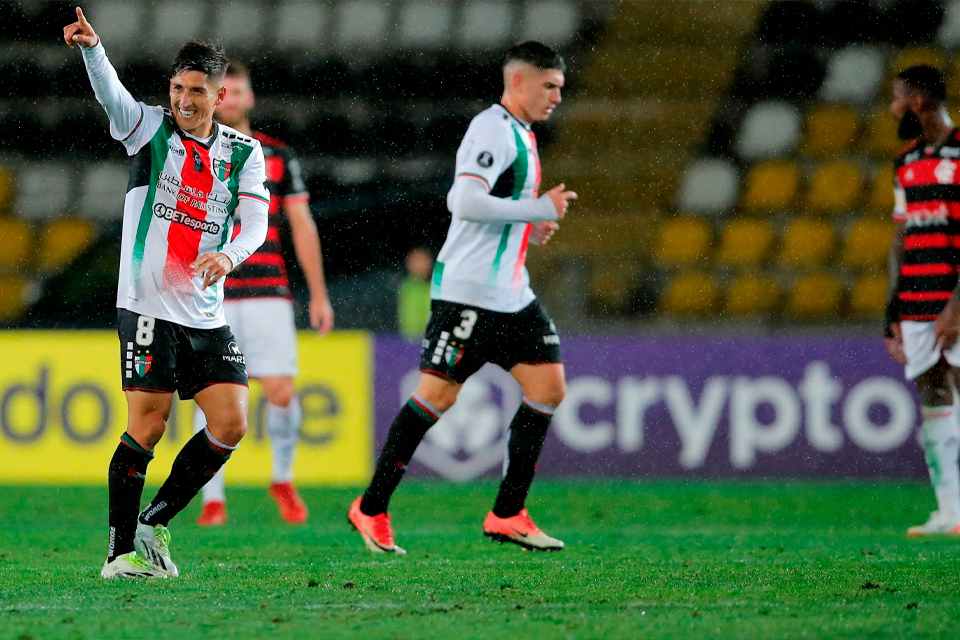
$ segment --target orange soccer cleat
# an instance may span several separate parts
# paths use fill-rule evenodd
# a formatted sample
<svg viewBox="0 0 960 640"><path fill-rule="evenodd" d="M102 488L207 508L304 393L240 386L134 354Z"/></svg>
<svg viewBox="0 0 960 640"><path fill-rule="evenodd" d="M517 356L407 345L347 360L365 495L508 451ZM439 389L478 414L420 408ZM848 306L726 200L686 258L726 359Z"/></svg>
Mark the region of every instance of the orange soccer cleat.
<svg viewBox="0 0 960 640"><path fill-rule="evenodd" d="M201 526L223 526L228 520L225 502L219 501L211 501L203 504L201 513L196 522Z"/></svg>
<svg viewBox="0 0 960 640"><path fill-rule="evenodd" d="M528 550L549 551L558 551L564 549L564 543L560 540L548 536L534 524L526 509L522 509L518 515L507 518L499 518L491 511L487 516L483 524L484 535L493 541L514 543Z"/></svg>
<svg viewBox="0 0 960 640"><path fill-rule="evenodd" d="M358 497L352 504L348 513L348 521L361 535L367 548L376 553L385 553L406 554L405 550L397 546L394 542L389 514L385 513L371 516L361 513L360 506L363 497Z"/></svg>
<svg viewBox="0 0 960 640"><path fill-rule="evenodd" d="M280 510L281 517L288 523L293 524L303 524L307 519L309 512L292 482L284 483L271 483L269 491L270 495L274 498L277 503Z"/></svg>

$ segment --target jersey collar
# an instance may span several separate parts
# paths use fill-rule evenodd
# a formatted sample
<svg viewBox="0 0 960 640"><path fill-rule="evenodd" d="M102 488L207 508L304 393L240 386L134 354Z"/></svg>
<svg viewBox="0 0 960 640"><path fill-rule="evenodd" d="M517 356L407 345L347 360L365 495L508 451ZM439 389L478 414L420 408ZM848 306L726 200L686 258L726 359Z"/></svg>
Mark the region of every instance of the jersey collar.
<svg viewBox="0 0 960 640"><path fill-rule="evenodd" d="M527 131L531 131L532 129L531 125L513 115L508 109L498 102L497 104L493 105L503 110L503 112Z"/></svg>
<svg viewBox="0 0 960 640"><path fill-rule="evenodd" d="M195 142L205 149L210 149L213 143L217 138L220 132L219 125L216 121L213 121L214 126L212 135L208 138L204 139L199 138L188 133L177 127L178 132L182 137L186 137Z"/></svg>

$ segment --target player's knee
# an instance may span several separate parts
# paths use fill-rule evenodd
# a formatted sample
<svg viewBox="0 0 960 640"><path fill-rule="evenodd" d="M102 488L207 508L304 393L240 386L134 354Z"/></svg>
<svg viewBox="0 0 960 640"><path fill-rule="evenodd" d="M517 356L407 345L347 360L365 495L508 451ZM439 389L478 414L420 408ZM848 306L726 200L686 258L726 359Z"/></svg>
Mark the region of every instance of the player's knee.
<svg viewBox="0 0 960 640"><path fill-rule="evenodd" d="M563 400L566 394L566 384L564 379L560 379L550 380L547 384L532 385L524 389L524 396L536 403L556 408Z"/></svg>
<svg viewBox="0 0 960 640"><path fill-rule="evenodd" d="M269 403L280 408L286 408L291 404L295 396L295 389L292 383L275 386L265 390L265 395Z"/></svg>
<svg viewBox="0 0 960 640"><path fill-rule="evenodd" d="M127 432L138 444L151 451L160 441L164 435L166 426L163 417L159 414L142 416L138 420L129 422Z"/></svg>
<svg viewBox="0 0 960 640"><path fill-rule="evenodd" d="M241 412L230 412L217 417L215 421L208 420L208 428L213 436L218 440L228 445L233 446L239 443L245 435L247 430L247 425L246 416Z"/></svg>
<svg viewBox="0 0 960 640"><path fill-rule="evenodd" d="M443 387L433 387L425 389L418 389L416 395L424 400L439 411L444 412L450 409L456 401L460 386L458 385L451 385Z"/></svg>

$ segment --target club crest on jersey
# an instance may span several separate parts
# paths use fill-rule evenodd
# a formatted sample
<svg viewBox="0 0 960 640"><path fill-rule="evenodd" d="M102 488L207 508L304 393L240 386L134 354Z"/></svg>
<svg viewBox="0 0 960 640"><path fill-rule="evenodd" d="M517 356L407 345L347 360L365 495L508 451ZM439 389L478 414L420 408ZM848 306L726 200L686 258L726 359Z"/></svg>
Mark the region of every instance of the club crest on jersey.
<svg viewBox="0 0 960 640"><path fill-rule="evenodd" d="M934 171L934 174L937 180L941 184L953 184L956 171L956 163L952 161L944 159L937 166Z"/></svg>
<svg viewBox="0 0 960 640"><path fill-rule="evenodd" d="M137 354L134 359L134 368L139 377L143 377L148 373L152 365L153 357L147 350L146 352Z"/></svg>
<svg viewBox="0 0 960 640"><path fill-rule="evenodd" d="M462 346L458 346L457 344L452 342L445 349L444 358L448 366L454 366L462 360L464 354L464 350Z"/></svg>
<svg viewBox="0 0 960 640"><path fill-rule="evenodd" d="M232 166L229 161L218 158L213 161L213 170L217 177L221 181L225 181L230 177Z"/></svg>

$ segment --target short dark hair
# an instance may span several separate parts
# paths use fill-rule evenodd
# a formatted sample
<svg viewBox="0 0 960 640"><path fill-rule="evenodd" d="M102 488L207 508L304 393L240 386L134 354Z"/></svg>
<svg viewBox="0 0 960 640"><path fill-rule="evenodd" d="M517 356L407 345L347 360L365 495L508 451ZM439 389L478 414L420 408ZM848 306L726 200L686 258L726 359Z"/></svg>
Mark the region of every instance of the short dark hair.
<svg viewBox="0 0 960 640"><path fill-rule="evenodd" d="M250 73L248 67L242 63L234 60L231 60L227 66L225 76L250 80Z"/></svg>
<svg viewBox="0 0 960 640"><path fill-rule="evenodd" d="M503 62L504 67L513 62L520 62L532 65L540 70L553 69L565 71L565 63L563 59L558 53L548 46L536 41L527 41L513 46L505 54Z"/></svg>
<svg viewBox="0 0 960 640"><path fill-rule="evenodd" d="M206 74L208 80L221 81L226 72L229 61L222 45L218 42L210 42L198 40L191 40L180 49L172 65L172 75L175 76L187 71L196 71Z"/></svg>
<svg viewBox="0 0 960 640"><path fill-rule="evenodd" d="M928 65L919 65L905 69L898 74L897 78L910 88L940 103L946 99L946 86L942 72L935 67Z"/></svg>

